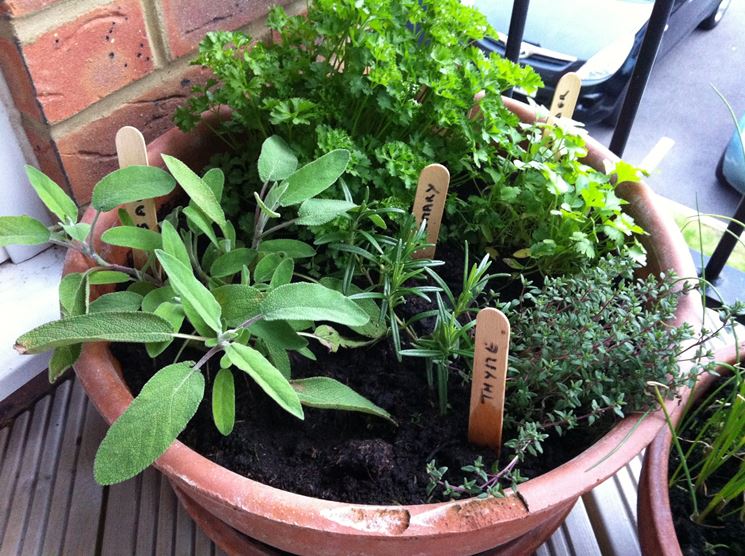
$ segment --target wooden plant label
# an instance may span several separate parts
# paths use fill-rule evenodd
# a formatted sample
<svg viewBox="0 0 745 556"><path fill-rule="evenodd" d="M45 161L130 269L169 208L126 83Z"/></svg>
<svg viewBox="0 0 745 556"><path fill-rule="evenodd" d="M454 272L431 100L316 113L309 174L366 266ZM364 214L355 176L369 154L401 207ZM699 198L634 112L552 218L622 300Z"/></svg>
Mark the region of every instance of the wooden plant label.
<svg viewBox="0 0 745 556"><path fill-rule="evenodd" d="M563 75L557 84L550 108L550 116L557 118L571 118L575 109L581 87L581 80L576 72L570 72Z"/></svg>
<svg viewBox="0 0 745 556"><path fill-rule="evenodd" d="M471 443L492 448L499 455L501 444L510 330L509 321L502 312L494 308L484 308L478 313L476 323L474 358L469 417L468 438Z"/></svg>
<svg viewBox="0 0 745 556"><path fill-rule="evenodd" d="M447 168L439 164L430 164L423 169L419 178L413 210L417 225L421 225L422 221L426 219L426 226L427 242L434 245L417 251L414 256L418 258L430 258L434 257L436 246L449 185L450 176Z"/></svg>
<svg viewBox="0 0 745 556"><path fill-rule="evenodd" d="M116 149L120 168L135 165L148 165L148 160L145 139L139 130L131 126L126 126L119 129L115 138ZM152 198L124 205L125 209L132 219L135 225L158 232L157 213L155 203ZM133 251L134 266L141 268L146 262L147 258L146 254L140 251Z"/></svg>

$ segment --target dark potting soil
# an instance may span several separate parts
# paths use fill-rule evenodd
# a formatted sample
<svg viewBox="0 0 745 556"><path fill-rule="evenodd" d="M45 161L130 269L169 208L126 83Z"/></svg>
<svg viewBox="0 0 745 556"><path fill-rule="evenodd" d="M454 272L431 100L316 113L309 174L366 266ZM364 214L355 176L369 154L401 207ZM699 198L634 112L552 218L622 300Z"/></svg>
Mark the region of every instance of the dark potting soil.
<svg viewBox="0 0 745 556"><path fill-rule="evenodd" d="M315 362L291 352L293 378L329 376L346 384L391 414L399 426L379 418L359 413L305 408L305 419L301 421L284 411L243 373L235 372L236 396L236 423L232 433L224 438L212 422L210 379L216 371L217 358L203 367L208 386L198 412L180 438L182 442L220 465L260 482L295 493L331 500L373 504L414 504L428 502L426 464L434 459L438 467L445 466L451 470L446 477L452 484L459 484L463 478L461 467L472 464L479 455L488 466L495 460L493 452L467 443L468 410L471 386L453 372L448 387L448 415L439 415L436 396L427 385L424 360L406 357L399 363L389 342L382 341L372 346L330 353L313 341L310 346L318 358ZM558 439L553 435L544 444L544 454L519 466L522 476L534 477L567 461L580 453L606 431L594 429L577 429ZM112 344L114 355L125 362L125 378L136 395L154 372L173 361L177 345L173 346L153 362L140 345ZM463 256L461 249L438 249L437 256L447 264L436 269L457 293L462 280ZM417 313L430 307L415 297L401 313ZM198 359L202 353L184 354L183 359ZM510 451L505 449L500 468L505 465Z"/></svg>

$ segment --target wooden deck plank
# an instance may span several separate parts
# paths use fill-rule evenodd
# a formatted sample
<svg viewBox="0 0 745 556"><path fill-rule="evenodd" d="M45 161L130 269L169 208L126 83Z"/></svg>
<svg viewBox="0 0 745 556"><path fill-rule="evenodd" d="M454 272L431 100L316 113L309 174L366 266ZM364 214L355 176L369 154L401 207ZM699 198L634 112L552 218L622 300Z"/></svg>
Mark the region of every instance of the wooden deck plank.
<svg viewBox="0 0 745 556"><path fill-rule="evenodd" d="M215 547L213 543L199 527L195 527L194 556L214 556Z"/></svg>
<svg viewBox="0 0 745 556"><path fill-rule="evenodd" d="M137 514L136 541L136 549L135 554L140 555L154 555L155 553L160 483L161 478L160 473L151 468L143 472L139 479L139 506Z"/></svg>
<svg viewBox="0 0 745 556"><path fill-rule="evenodd" d="M39 470L29 514L29 524L24 538L21 555L28 556L41 554L41 549L43 545L49 517L49 508L56 476L56 471L60 456L61 448L72 390L72 381L65 381L49 396L52 401L51 415L48 423L41 463Z"/></svg>
<svg viewBox="0 0 745 556"><path fill-rule="evenodd" d="M580 498L561 527L570 546L570 553L575 556L600 556L601 552L593 529L582 498Z"/></svg>
<svg viewBox="0 0 745 556"><path fill-rule="evenodd" d="M98 414L92 403L87 402L84 425L81 435L80 449L69 511L70 515L68 522L63 551L66 554L95 554L102 517L103 488L96 483L93 476L93 464L96 451L106 431L106 426L103 420Z"/></svg>
<svg viewBox="0 0 745 556"><path fill-rule="evenodd" d="M16 556L21 550L25 535L41 462L48 421L51 409L51 398L46 397L35 405L31 413L31 423L24 449L14 491L8 502L10 509L8 521L0 550L0 556Z"/></svg>
<svg viewBox="0 0 745 556"><path fill-rule="evenodd" d="M159 500L157 522L156 549L156 555L161 556L169 555L180 556L174 554L174 542L177 499L167 480L161 476L159 495Z"/></svg>
<svg viewBox="0 0 745 556"><path fill-rule="evenodd" d="M135 554L136 546L137 522L140 479L136 477L125 482L109 486L105 514L104 531L101 546L101 554Z"/></svg>
<svg viewBox="0 0 745 556"><path fill-rule="evenodd" d="M602 483L582 498L584 502L603 556L641 556L636 527L636 522L629 519L627 508L628 503L619 488L620 484L614 476Z"/></svg>
<svg viewBox="0 0 745 556"><path fill-rule="evenodd" d="M15 488L21 460L31 421L31 415L27 411L16 420L10 434L5 455L0 473L0 500L5 501L11 500ZM9 516L10 510L10 506L7 504L0 504L0 539L4 539L5 531Z"/></svg>
<svg viewBox="0 0 745 556"><path fill-rule="evenodd" d="M189 556L194 554L194 531L195 525L181 503L176 503L176 528L175 535L174 554L181 556Z"/></svg>
<svg viewBox="0 0 745 556"><path fill-rule="evenodd" d="M52 494L48 508L48 522L41 554L61 554L69 515L70 500L73 494L74 478L77 471L77 462L79 450L79 440L82 433L87 403L83 390L75 382L73 385L58 464L55 470L55 479Z"/></svg>

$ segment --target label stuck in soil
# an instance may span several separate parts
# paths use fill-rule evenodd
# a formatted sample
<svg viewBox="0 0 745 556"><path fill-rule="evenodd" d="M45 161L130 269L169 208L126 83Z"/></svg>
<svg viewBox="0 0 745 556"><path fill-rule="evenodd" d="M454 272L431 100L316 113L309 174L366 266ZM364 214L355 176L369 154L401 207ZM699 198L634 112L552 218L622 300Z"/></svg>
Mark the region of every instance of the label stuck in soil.
<svg viewBox="0 0 745 556"><path fill-rule="evenodd" d="M116 149L120 168L136 165L148 165L147 149L143 135L139 130L131 126L126 126L119 129L115 138ZM153 231L158 231L157 214L154 199L148 199L128 204L124 207L136 226L149 229ZM145 253L134 250L133 257L135 266L139 268L146 264L147 258Z"/></svg>
<svg viewBox="0 0 745 556"><path fill-rule="evenodd" d="M567 118L571 118L574 112L577 102L581 86L581 80L576 72L570 72L563 75L557 84L550 108L550 113L552 117L558 118L562 117Z"/></svg>
<svg viewBox="0 0 745 556"><path fill-rule="evenodd" d="M423 169L419 178L413 209L413 213L416 219L417 225L421 225L422 221L426 219L426 226L427 242L434 245L420 250L415 253L415 258L433 258L434 256L449 185L450 174L447 168L439 164L431 164Z"/></svg>
<svg viewBox="0 0 745 556"><path fill-rule="evenodd" d="M478 313L476 323L473 375L471 390L468 437L471 443L492 448L498 455L501 446L501 442L510 329L509 321L502 312L494 308L485 308Z"/></svg>

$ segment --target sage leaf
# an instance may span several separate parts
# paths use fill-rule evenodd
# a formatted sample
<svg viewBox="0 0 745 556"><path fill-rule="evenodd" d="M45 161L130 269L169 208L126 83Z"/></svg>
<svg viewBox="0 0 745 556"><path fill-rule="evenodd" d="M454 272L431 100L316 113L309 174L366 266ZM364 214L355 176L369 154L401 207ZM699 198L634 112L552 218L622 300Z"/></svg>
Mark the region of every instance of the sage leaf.
<svg viewBox="0 0 745 556"><path fill-rule="evenodd" d="M128 312L139 311L143 297L137 293L126 291L120 291L102 295L90 303L88 309L88 313L119 312Z"/></svg>
<svg viewBox="0 0 745 556"><path fill-rule="evenodd" d="M11 245L32 245L46 243L50 237L50 232L44 224L37 220L28 216L0 216L0 247Z"/></svg>
<svg viewBox="0 0 745 556"><path fill-rule="evenodd" d="M162 455L184 429L195 413L204 395L205 382L201 373L192 369L192 362L182 362L165 367L159 371L145 384L140 393L125 411L111 426L98 449L94 463L94 476L99 485L110 485L124 481L140 473Z"/></svg>
<svg viewBox="0 0 745 556"><path fill-rule="evenodd" d="M249 266L257 256L256 250L248 248L238 248L223 254L216 258L210 268L210 274L216 278L220 278L234 275L241 271L244 265Z"/></svg>
<svg viewBox="0 0 745 556"><path fill-rule="evenodd" d="M284 349L268 341L264 340L264 344L270 360L274 366L278 369L285 378L289 380L291 379L291 364L287 350Z"/></svg>
<svg viewBox="0 0 745 556"><path fill-rule="evenodd" d="M235 393L234 378L230 369L226 368L221 368L215 377L212 388L212 409L213 419L216 427L222 435L227 436L232 432L235 421Z"/></svg>
<svg viewBox="0 0 745 556"><path fill-rule="evenodd" d="M90 285L102 285L115 284L127 282L132 279L128 274L118 271L97 270L88 275L88 280Z"/></svg>
<svg viewBox="0 0 745 556"><path fill-rule="evenodd" d="M142 300L142 310L148 312L153 313L162 303L172 301L176 296L175 292L171 286L164 286L152 290L146 294Z"/></svg>
<svg viewBox="0 0 745 556"><path fill-rule="evenodd" d="M291 175L296 170L298 162L296 157L285 141L279 136L273 135L263 142L258 162L258 169L260 180L264 183L271 181L280 181L285 179Z"/></svg>
<svg viewBox="0 0 745 556"><path fill-rule="evenodd" d="M163 250L167 253L173 256L186 266L190 268L191 264L188 251L183 241L178 232L172 223L166 220L164 220L161 225L161 233Z"/></svg>
<svg viewBox="0 0 745 556"><path fill-rule="evenodd" d="M316 408L361 412L383 418L396 425L395 421L388 412L383 409L342 383L328 377L312 377L312 378L293 380L291 384L303 405Z"/></svg>
<svg viewBox="0 0 745 556"><path fill-rule="evenodd" d="M157 232L148 229L135 226L118 226L105 230L101 235L101 239L105 242L111 245L120 246L145 251L153 251L161 248L162 244L161 235Z"/></svg>
<svg viewBox="0 0 745 556"><path fill-rule="evenodd" d="M202 179L207 185L213 193L217 201L221 201L224 187L225 177L223 171L219 168L210 168L204 175Z"/></svg>
<svg viewBox="0 0 745 556"><path fill-rule="evenodd" d="M290 257L282 261L275 269L270 282L270 288L275 288L282 285L288 284L291 282L294 271L294 261Z"/></svg>
<svg viewBox="0 0 745 556"><path fill-rule="evenodd" d="M300 419L304 418L303 410L298 397L288 381L277 368L272 365L261 353L250 347L240 344L233 343L227 347L226 352L232 364L244 371L273 399L284 409Z"/></svg>
<svg viewBox="0 0 745 556"><path fill-rule="evenodd" d="M287 178L288 188L280 200L280 206L289 206L298 204L323 192L335 182L344 173L350 158L349 151L342 149L332 151L309 163L299 169Z"/></svg>
<svg viewBox="0 0 745 556"><path fill-rule="evenodd" d="M259 246L260 253L283 253L289 258L297 259L313 257L316 253L315 249L307 243L298 240L290 239L277 239L262 241Z"/></svg>
<svg viewBox="0 0 745 556"><path fill-rule="evenodd" d="M221 228L225 228L226 222L224 213L215 195L210 187L195 173L184 163L171 156L163 154L162 157L169 170L193 202L204 214Z"/></svg>
<svg viewBox="0 0 745 556"><path fill-rule="evenodd" d="M266 204L261 198L258 192L254 192L254 198L258 205L262 213L269 218L277 218L281 216L278 212L275 211L270 208L270 205Z"/></svg>
<svg viewBox="0 0 745 556"><path fill-rule="evenodd" d="M85 342L105 341L116 342L141 342L164 341L171 338L171 326L167 321L153 314L129 312L95 313L74 316L44 324L26 333L16 340L15 349L22 354L40 353L53 348Z"/></svg>
<svg viewBox="0 0 745 556"><path fill-rule="evenodd" d="M172 192L176 184L174 178L162 169L157 167L132 165L116 170L102 178L94 187L91 200L92 207L100 211L107 211L115 209L119 205L162 196Z"/></svg>
<svg viewBox="0 0 745 556"><path fill-rule="evenodd" d="M362 299L353 299L354 303L369 315L370 319L366 325L349 327L354 331L364 336L371 338L380 338L387 332L385 320L381 318L381 311L379 306L373 299L365 298ZM337 291L342 292L342 280L330 277L325 277L320 280L320 284ZM364 291L354 284L349 284L348 294L356 294L361 293Z"/></svg>
<svg viewBox="0 0 745 556"><path fill-rule="evenodd" d="M249 332L265 342L269 342L280 348L287 350L300 350L308 345L308 341L297 333L286 321L259 321L248 327Z"/></svg>
<svg viewBox="0 0 745 556"><path fill-rule="evenodd" d="M169 322L174 333L178 332L182 326L185 315L183 307L179 304L168 302L164 302L155 309L154 314L164 319ZM146 343L146 350L151 358L154 358L162 353L172 342L173 338L163 342Z"/></svg>
<svg viewBox="0 0 745 556"><path fill-rule="evenodd" d="M159 262L165 271L173 288L183 300L186 300L207 325L218 334L222 332L221 317L221 307L212 294L194 275L191 268L184 265L175 257L161 250L155 250Z"/></svg>
<svg viewBox="0 0 745 556"><path fill-rule="evenodd" d="M345 348L352 348L365 346L369 342L352 340L345 338L335 329L328 325L320 325L315 329L313 334L333 353L337 352L340 347Z"/></svg>
<svg viewBox="0 0 745 556"><path fill-rule="evenodd" d="M292 283L270 290L261 305L261 311L264 315L265 320L323 320L351 326L360 326L366 324L369 320L369 316L355 303L340 293L318 284L310 283Z"/></svg>
<svg viewBox="0 0 745 556"><path fill-rule="evenodd" d="M256 265L254 269L254 281L257 283L268 283L273 275L275 270L284 258L278 253L269 253L262 257Z"/></svg>
<svg viewBox="0 0 745 556"><path fill-rule="evenodd" d="M62 316L75 316L85 313L86 303L86 292L85 275L82 273L71 273L66 275L61 279L58 290Z"/></svg>
<svg viewBox="0 0 745 556"><path fill-rule="evenodd" d="M54 349L48 367L48 374L49 382L53 383L65 372L75 364L81 352L81 344L66 346L62 346Z"/></svg>
<svg viewBox="0 0 745 556"><path fill-rule="evenodd" d="M213 295L220 305L222 309L222 316L227 326L232 327L236 327L249 319L258 315L260 311L261 303L266 294L253 287L239 284L228 284L230 285L221 286L213 290Z"/></svg>
<svg viewBox="0 0 745 556"><path fill-rule="evenodd" d="M91 224L85 223L80 223L76 224L62 224L63 229L71 238L80 242L85 242L87 238L91 228Z"/></svg>
<svg viewBox="0 0 745 556"><path fill-rule="evenodd" d="M200 232L206 235L215 246L219 246L219 242L210 222L205 214L197 208L192 206L188 206L183 208L182 212L186 217L190 227L194 233Z"/></svg>
<svg viewBox="0 0 745 556"><path fill-rule="evenodd" d="M78 219L78 207L72 198L68 196L60 186L38 169L29 165L25 165L25 170L30 183L45 206L63 223L75 223Z"/></svg>
<svg viewBox="0 0 745 556"><path fill-rule="evenodd" d="M339 216L356 207L357 205L351 202L343 200L317 199L308 199L302 203L298 210L298 217L295 222L296 224L309 226L326 224Z"/></svg>

